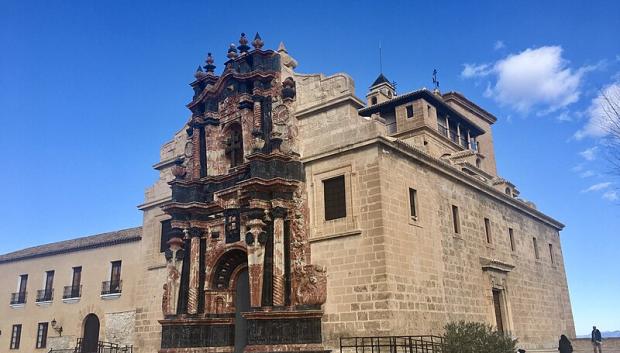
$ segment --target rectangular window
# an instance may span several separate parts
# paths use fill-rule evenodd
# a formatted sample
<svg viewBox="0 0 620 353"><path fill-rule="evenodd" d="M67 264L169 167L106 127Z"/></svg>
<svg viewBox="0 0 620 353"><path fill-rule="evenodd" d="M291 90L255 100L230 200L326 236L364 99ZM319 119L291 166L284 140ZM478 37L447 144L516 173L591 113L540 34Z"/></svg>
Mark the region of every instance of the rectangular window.
<svg viewBox="0 0 620 353"><path fill-rule="evenodd" d="M512 228L509 228L509 238L511 250L512 251L514 252L516 248L515 246L514 233Z"/></svg>
<svg viewBox="0 0 620 353"><path fill-rule="evenodd" d="M409 188L409 192L410 210L410 214L411 218L416 219L417 219L418 215L417 206L417 192L415 189Z"/></svg>
<svg viewBox="0 0 620 353"><path fill-rule="evenodd" d="M168 245L167 243L170 239L170 235L169 235L172 228L171 225L171 220L163 220L165 221L161 221L161 235L160 248L160 252L165 252L167 248L168 250Z"/></svg>
<svg viewBox="0 0 620 353"><path fill-rule="evenodd" d="M45 348L46 346L48 331L48 324L49 323L45 322L43 323L39 323L38 326L37 335L36 348Z"/></svg>
<svg viewBox="0 0 620 353"><path fill-rule="evenodd" d="M486 239L487 243L491 243L491 230L490 221L488 218L484 218L484 222Z"/></svg>
<svg viewBox="0 0 620 353"><path fill-rule="evenodd" d="M344 175L332 178L323 181L324 193L324 198L325 220L331 220L346 217L346 204L345 181Z"/></svg>
<svg viewBox="0 0 620 353"><path fill-rule="evenodd" d="M438 128L438 132L442 135L446 137L448 137L448 130L446 122L447 122L446 118L439 115L437 117Z"/></svg>
<svg viewBox="0 0 620 353"><path fill-rule="evenodd" d="M554 253L553 249L553 245L550 243L547 245L549 246L549 250L550 260L552 264L555 264Z"/></svg>
<svg viewBox="0 0 620 353"><path fill-rule="evenodd" d="M53 283L55 271L51 270L52 271L46 271L46 275L45 288L45 293L51 293L53 289Z"/></svg>
<svg viewBox="0 0 620 353"><path fill-rule="evenodd" d="M537 240L534 236L532 239L533 240L533 244L535 257L537 259L541 258L539 256L539 252L537 244Z"/></svg>
<svg viewBox="0 0 620 353"><path fill-rule="evenodd" d="M503 325L503 316L501 298L501 292L498 290L494 289L492 290L494 307L496 322L497 331L500 332L504 332Z"/></svg>
<svg viewBox="0 0 620 353"><path fill-rule="evenodd" d="M21 324L17 324L12 326L11 340L10 343L10 349L19 349L20 345L21 332L22 326Z"/></svg>
<svg viewBox="0 0 620 353"><path fill-rule="evenodd" d="M412 105L408 105L407 107L406 105L406 109L407 117L408 119L413 117L414 114L413 107Z"/></svg>
<svg viewBox="0 0 620 353"><path fill-rule="evenodd" d="M81 297L81 280L82 266L73 267L73 272L71 286L65 288L64 295L63 293L63 298L77 298Z"/></svg>
<svg viewBox="0 0 620 353"><path fill-rule="evenodd" d="M27 287L28 275L26 274L20 276L20 280L19 291L20 294L24 293L25 295Z"/></svg>
<svg viewBox="0 0 620 353"><path fill-rule="evenodd" d="M116 284L120 283L121 277L121 261L113 261L111 264L111 275L110 280L111 284ZM111 287L116 287L113 285L111 285Z"/></svg>
<svg viewBox="0 0 620 353"><path fill-rule="evenodd" d="M454 233L459 234L460 234L460 223L459 210L457 206L453 205L452 206L452 216L454 231Z"/></svg>

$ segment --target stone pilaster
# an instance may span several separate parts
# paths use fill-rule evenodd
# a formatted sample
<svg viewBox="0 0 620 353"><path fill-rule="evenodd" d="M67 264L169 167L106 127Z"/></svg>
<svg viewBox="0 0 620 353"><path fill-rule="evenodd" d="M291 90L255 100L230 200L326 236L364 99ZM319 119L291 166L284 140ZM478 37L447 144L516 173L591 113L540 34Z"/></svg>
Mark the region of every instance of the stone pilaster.
<svg viewBox="0 0 620 353"><path fill-rule="evenodd" d="M246 234L247 253L250 285L250 303L251 307L260 307L262 304L262 296L263 280L266 234L263 230L265 224L262 220L263 212L261 209L250 213L250 219L246 225L249 230Z"/></svg>

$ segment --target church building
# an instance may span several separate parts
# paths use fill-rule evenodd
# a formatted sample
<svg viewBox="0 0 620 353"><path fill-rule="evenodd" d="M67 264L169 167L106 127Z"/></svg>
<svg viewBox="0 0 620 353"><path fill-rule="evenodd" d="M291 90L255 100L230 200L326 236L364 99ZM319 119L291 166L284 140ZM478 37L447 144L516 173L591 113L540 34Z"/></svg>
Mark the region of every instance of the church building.
<svg viewBox="0 0 620 353"><path fill-rule="evenodd" d="M560 333L574 338L575 332L559 234L564 225L519 196L518 187L497 173L492 128L498 119L460 93L423 89L401 94L382 72L361 100L356 94L353 79L345 74L306 74L295 71L298 64L282 43L276 50L266 49L258 33L251 42L242 34L238 45L230 44L220 71L211 52L194 74L188 120L178 119L176 134L161 147L160 159L154 166L160 177L146 192L144 203L138 207L144 213L143 227L112 233L102 245L85 248L69 243L76 251L50 252L53 244L27 250L37 254L36 260L19 252L0 256L0 274L11 283L0 296L0 350L31 352L45 335L48 349L70 349L91 344L93 333L85 329L91 313L101 322L98 337L140 353L315 352L338 350L340 337L373 336L442 335L445 323L462 320L485 322L519 340L519 346L531 352L555 352ZM84 305L46 297L46 306L31 302L22 279L53 271L74 271L84 250L99 261L96 277L110 280L100 288L88 288L65 275L70 294L80 286ZM48 327L44 333L38 323L51 325L52 318L63 318L63 335ZM121 298L105 298L120 287L120 261L123 265L123 288ZM117 258L103 256L118 246ZM120 247L131 247L132 256L126 257Z"/></svg>

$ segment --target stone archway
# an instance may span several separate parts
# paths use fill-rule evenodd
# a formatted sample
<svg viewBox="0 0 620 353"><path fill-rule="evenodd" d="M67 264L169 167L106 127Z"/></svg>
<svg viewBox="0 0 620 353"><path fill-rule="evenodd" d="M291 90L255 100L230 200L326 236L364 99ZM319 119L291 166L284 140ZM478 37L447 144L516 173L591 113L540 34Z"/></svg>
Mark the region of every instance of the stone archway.
<svg viewBox="0 0 620 353"><path fill-rule="evenodd" d="M91 313L86 316L84 320L82 340L81 349L81 353L94 353L98 352L98 345L99 337L100 323L99 319L96 314Z"/></svg>

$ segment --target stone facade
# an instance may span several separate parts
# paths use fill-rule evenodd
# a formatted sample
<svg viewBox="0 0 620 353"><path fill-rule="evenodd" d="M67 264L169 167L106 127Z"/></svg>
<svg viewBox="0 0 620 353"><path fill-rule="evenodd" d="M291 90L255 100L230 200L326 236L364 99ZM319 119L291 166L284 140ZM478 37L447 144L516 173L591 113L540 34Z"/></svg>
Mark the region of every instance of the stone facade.
<svg viewBox="0 0 620 353"><path fill-rule="evenodd" d="M554 351L560 334L575 335L559 232L564 225L537 210L533 204L520 198L516 186L498 175L491 129L497 118L458 93L421 90L399 95L386 77L381 74L366 95L367 105L356 96L353 79L345 74L325 75L296 73L297 62L282 44L276 51L264 50L259 36L252 50L243 36L238 47L231 47L221 75L216 76L214 57L210 54L193 81L194 96L188 106L192 116L160 150L159 178L145 193L142 240L136 244L140 261L130 308L116 310L113 317L101 313L109 323L102 332L116 340L134 344L136 352L247 352L336 349L339 336L442 334L443 325L452 320L487 321L517 338L528 351ZM237 285L246 266L249 270L249 309L238 310ZM326 181L341 180L337 216L329 214L333 191L325 193ZM239 315L247 319L249 344L244 347L234 342ZM229 228L231 214L238 228Z"/></svg>

